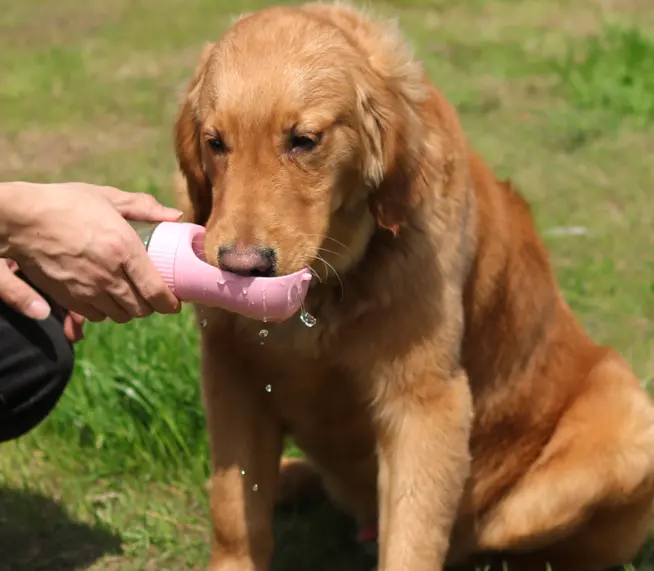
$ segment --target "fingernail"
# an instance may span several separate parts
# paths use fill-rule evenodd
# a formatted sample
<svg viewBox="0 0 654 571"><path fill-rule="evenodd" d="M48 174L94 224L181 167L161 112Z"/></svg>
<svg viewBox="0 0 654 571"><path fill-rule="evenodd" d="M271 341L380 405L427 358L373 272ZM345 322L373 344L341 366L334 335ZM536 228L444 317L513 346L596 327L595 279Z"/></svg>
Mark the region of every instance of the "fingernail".
<svg viewBox="0 0 654 571"><path fill-rule="evenodd" d="M33 300L24 312L29 317L36 320L44 320L48 318L51 312L50 306L45 302L41 300Z"/></svg>

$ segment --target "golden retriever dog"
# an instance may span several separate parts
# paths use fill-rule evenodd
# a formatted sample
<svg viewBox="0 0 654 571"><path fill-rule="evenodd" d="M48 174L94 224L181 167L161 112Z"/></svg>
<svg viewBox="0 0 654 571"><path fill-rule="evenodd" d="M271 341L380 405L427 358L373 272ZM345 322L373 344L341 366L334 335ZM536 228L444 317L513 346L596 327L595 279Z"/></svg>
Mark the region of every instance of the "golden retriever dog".
<svg viewBox="0 0 654 571"><path fill-rule="evenodd" d="M183 99L176 125L176 149L189 221L207 226L205 253L211 263L240 274L283 275L309 266L316 275L304 304L317 323L309 328L297 317L278 324L262 323L217 309L197 307L202 320L203 390L212 457L211 503L213 542L209 571L268 571L273 548L272 517L276 503L323 490L364 529L378 528L379 571L437 571L448 565L506 562L512 570L591 571L630 561L646 539L654 498L654 406L627 363L613 349L596 345L582 329L560 293L526 203L508 182L501 182L469 148L453 108L429 81L394 26L345 5L312 4L301 7L273 7L242 17L214 44L207 46ZM286 436L293 438L308 460L280 461Z"/></svg>

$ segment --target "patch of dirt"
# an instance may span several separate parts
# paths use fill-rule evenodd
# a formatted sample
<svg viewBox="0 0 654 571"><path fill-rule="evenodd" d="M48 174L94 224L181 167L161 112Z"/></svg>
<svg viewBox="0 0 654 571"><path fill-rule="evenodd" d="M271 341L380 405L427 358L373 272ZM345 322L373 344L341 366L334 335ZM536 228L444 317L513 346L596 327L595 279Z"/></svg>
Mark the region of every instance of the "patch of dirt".
<svg viewBox="0 0 654 571"><path fill-rule="evenodd" d="M53 174L65 167L84 161L91 157L115 151L136 147L155 134L155 130L141 125L135 126L121 124L110 128L96 127L91 131L81 132L26 130L14 135L0 134L0 179L10 180L23 177L26 173L32 174Z"/></svg>
<svg viewBox="0 0 654 571"><path fill-rule="evenodd" d="M487 0L482 3L466 3L462 2L416 8L410 5L395 11L408 15L420 21L422 26L431 30L456 29L473 36L502 41L505 37L531 36L530 41L542 49L542 42L550 36L555 36L551 41L558 41L564 36L568 39L581 39L600 33L605 22L611 22L637 26L649 30L654 30L654 12L652 0L524 0L518 3L501 0Z"/></svg>
<svg viewBox="0 0 654 571"><path fill-rule="evenodd" d="M0 37L3 43L28 48L32 46L37 48L45 44L60 45L69 43L77 37L88 35L109 22L119 20L123 10L129 3L125 0L113 0L109 1L89 0L83 3L70 0L35 3L18 16L0 24Z"/></svg>
<svg viewBox="0 0 654 571"><path fill-rule="evenodd" d="M505 29L522 28L533 29L534 36L533 41L539 43L541 33L554 31L569 38L581 38L596 34L601 28L601 11L596 7L585 2L563 4L558 2L538 0L524 3L520 9L512 9L504 2L490 2L485 11L487 15L495 15L501 22L501 27Z"/></svg>
<svg viewBox="0 0 654 571"><path fill-rule="evenodd" d="M205 41L196 45L189 46L175 52L165 54L157 53L136 53L115 70L114 77L120 80L138 78L144 78L155 79L163 77L181 70L188 69L189 79L200 58Z"/></svg>
<svg viewBox="0 0 654 571"><path fill-rule="evenodd" d="M595 4L605 9L620 11L624 12L647 13L651 12L652 8L652 4L651 0L592 0L591 4Z"/></svg>

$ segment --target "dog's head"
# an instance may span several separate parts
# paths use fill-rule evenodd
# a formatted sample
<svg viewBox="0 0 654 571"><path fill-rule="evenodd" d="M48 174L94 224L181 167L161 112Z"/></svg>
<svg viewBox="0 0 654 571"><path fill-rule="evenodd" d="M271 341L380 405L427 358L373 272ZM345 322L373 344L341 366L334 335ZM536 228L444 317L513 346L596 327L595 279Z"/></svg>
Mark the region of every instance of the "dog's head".
<svg viewBox="0 0 654 571"><path fill-rule="evenodd" d="M207 226L205 252L209 262L238 273L252 275L282 275L312 265L318 270L323 267L320 257L340 273L359 260L376 226L397 231L417 202L416 188L424 130L418 111L425 92L422 74L393 29L368 22L350 8L318 5L301 8L272 8L242 18L215 44L206 47L185 96L176 126L177 157L188 188L193 221Z"/></svg>

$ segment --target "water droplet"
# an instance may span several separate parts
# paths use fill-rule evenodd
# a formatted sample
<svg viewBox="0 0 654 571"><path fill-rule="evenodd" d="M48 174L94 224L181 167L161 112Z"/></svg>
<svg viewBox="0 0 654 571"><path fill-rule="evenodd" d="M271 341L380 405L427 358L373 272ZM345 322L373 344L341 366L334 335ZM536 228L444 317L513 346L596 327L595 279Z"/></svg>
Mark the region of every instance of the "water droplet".
<svg viewBox="0 0 654 571"><path fill-rule="evenodd" d="M272 386L271 384L267 384L265 388L266 392L271 393L272 391Z"/></svg>
<svg viewBox="0 0 654 571"><path fill-rule="evenodd" d="M226 281L223 275L221 273L217 279L217 283L220 285L224 285L226 282Z"/></svg>
<svg viewBox="0 0 654 571"><path fill-rule="evenodd" d="M265 287L262 291L262 307L264 316L263 321L265 324L267 321L267 316L266 318L267 308L267 300L266 291Z"/></svg>
<svg viewBox="0 0 654 571"><path fill-rule="evenodd" d="M303 308L300 315L300 319L305 326L309 328L313 328L317 323L317 319Z"/></svg>
<svg viewBox="0 0 654 571"><path fill-rule="evenodd" d="M298 287L294 285L288 292L287 297L288 306L292 307L299 297L299 292Z"/></svg>
<svg viewBox="0 0 654 571"><path fill-rule="evenodd" d="M247 288L243 287L242 290L242 294L245 296L247 296L248 291Z"/></svg>
<svg viewBox="0 0 654 571"><path fill-rule="evenodd" d="M241 476L245 476L246 475L246 471L245 470L241 470Z"/></svg>
<svg viewBox="0 0 654 571"><path fill-rule="evenodd" d="M265 340L269 333L270 332L266 329L264 328L259 331L260 345L264 345Z"/></svg>
<svg viewBox="0 0 654 571"><path fill-rule="evenodd" d="M254 484L252 488L253 491L255 492L259 490L259 488L258 484Z"/></svg>
<svg viewBox="0 0 654 571"><path fill-rule="evenodd" d="M200 324L201 327L205 329L208 324L208 320L206 318L202 318L204 319L201 319Z"/></svg>

